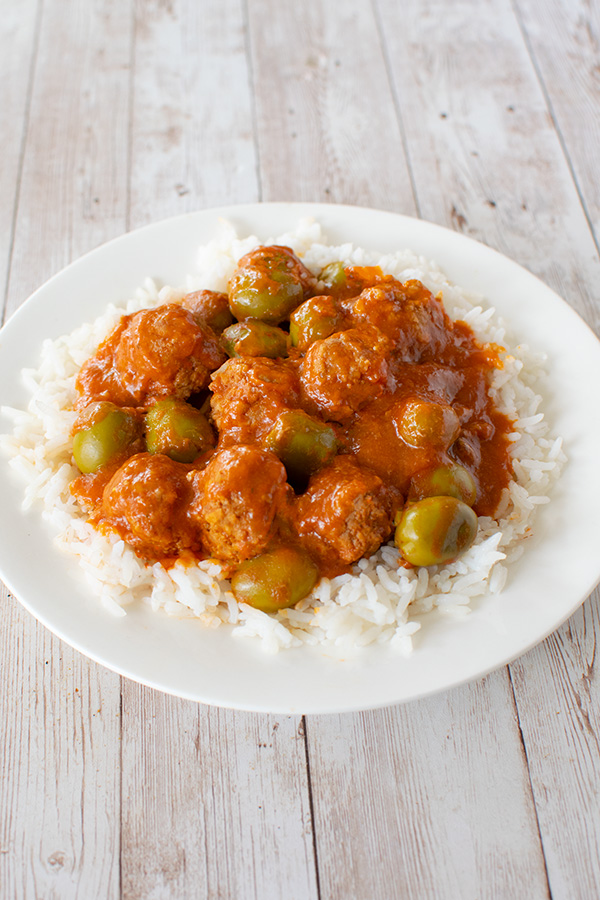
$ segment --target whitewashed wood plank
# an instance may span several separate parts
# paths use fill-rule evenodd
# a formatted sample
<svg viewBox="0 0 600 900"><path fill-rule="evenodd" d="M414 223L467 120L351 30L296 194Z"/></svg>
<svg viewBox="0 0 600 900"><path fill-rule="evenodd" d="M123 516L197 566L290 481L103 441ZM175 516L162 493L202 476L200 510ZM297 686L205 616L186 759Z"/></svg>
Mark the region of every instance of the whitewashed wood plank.
<svg viewBox="0 0 600 900"><path fill-rule="evenodd" d="M123 792L122 879L124 899L188 897L316 898L316 880L304 746L298 720L209 709L123 682ZM178 0L172 3L146 2L137 6L131 168L131 228L171 214L214 204L257 200L258 190L242 4L231 1L200 8L193 0Z"/></svg>
<svg viewBox="0 0 600 900"><path fill-rule="evenodd" d="M414 198L390 86L371 4L362 0L349 0L342 4L324 3L278 4L275 11L270 3L249 3L249 21L262 193L262 200L326 201L372 206L413 215L415 211Z"/></svg>
<svg viewBox="0 0 600 900"><path fill-rule="evenodd" d="M57 639L38 623L1 587L2 623L0 630L0 679L3 702L0 722L0 894L12 900L28 900L33 897L57 900L118 897L119 883L120 802L120 678L90 662Z"/></svg>
<svg viewBox="0 0 600 900"><path fill-rule="evenodd" d="M600 261L537 77L509 0L490 0L484 6L475 0L444 4L434 0L409 0L400 7L391 0L377 0L406 135L406 143L422 216L476 237L520 262L542 278L579 311L594 328L600 326L600 311L596 305L594 287L600 278Z"/></svg>
<svg viewBox="0 0 600 900"><path fill-rule="evenodd" d="M477 896L471 891L492 885L498 896L519 884L525 869L531 870L532 883L544 897L547 883L510 687L504 672L483 682L465 720L463 696L470 697L473 689L455 693L454 707L444 720L456 719L456 755L446 771L447 781L442 790L438 773L439 759L431 753L429 740L420 737L430 720L434 701L358 716L308 718L308 742L318 864L323 897ZM357 156L348 156L340 167L339 186L331 199L415 211L412 195L399 203L393 188L398 172L407 172L391 91L385 81L381 50L367 6L354 3L349 7L346 31L331 19L315 23L315 9L284 12L273 22L251 19L252 31L260 35L266 62L254 64L255 84L268 83L272 90L263 89L264 115L257 95L260 160L264 199L318 197L323 199L323 146L338 139L337 118L318 115L320 97L340 90L339 84L329 85L339 77L352 87L354 121L361 118L367 125L356 134ZM295 150L287 122L269 115L269 110L287 108L288 97L299 105L306 127L301 151ZM414 766L390 766L390 743L385 730L404 732L410 728ZM350 58L361 53L355 34L361 33L360 47L371 48L365 65L350 66L351 74L330 74L328 64L344 46ZM488 721L491 709L503 721L506 747L498 744L492 729L467 752L478 720ZM301 66L309 45L323 46L323 35L329 35L330 44L322 50L322 71L303 79ZM447 809L440 795L452 790L454 798L464 798L460 836L447 843L460 817ZM519 834L520 852L513 866L508 862L516 842L505 833L508 820ZM419 869L424 854L415 829L429 840L425 879ZM287 76L273 85L266 60ZM506 776L495 788L487 785L487 775L501 771ZM485 796L470 789L473 778L486 784ZM338 9L319 9L319 15L337 17ZM305 41L296 47L292 38L298 33ZM400 181L405 188L411 186L408 173ZM349 22L358 26L351 40ZM423 814L423 798L429 798L429 806ZM398 824L408 819L406 831ZM440 791L429 792L433 782ZM382 168L382 147L387 156Z"/></svg>
<svg viewBox="0 0 600 900"><path fill-rule="evenodd" d="M526 748L552 893L553 900L586 900L597 895L600 882L600 678L595 664L600 626L600 596L597 590L584 607L550 638L511 666L512 676Z"/></svg>
<svg viewBox="0 0 600 900"><path fill-rule="evenodd" d="M390 45L392 66L402 100L401 107L419 200L425 216L467 231L527 265L570 301L593 324L600 322L595 292L598 276L598 258L559 139L554 130L539 81L508 3L496 2L483 6L470 2L454 3L444 19L444 35L433 25L440 6L434 3L406 4L404 54L399 57L392 4L380 0L382 20ZM515 679L515 693L530 767L550 885L557 896L586 896L596 873L596 857L589 858L589 848L598 845L598 818L588 816L586 794L597 797L600 772L596 730L581 731L578 742L570 738L579 726L568 698L579 694L586 681L585 653L575 664L568 661L566 643L555 636L527 660L527 679ZM585 618L574 618L568 625L578 637L574 641L585 647L584 622L593 623L593 642L599 630L587 604ZM556 725L555 708L563 709L567 726ZM554 760L571 760L557 776ZM563 840L565 828L571 829L568 845ZM416 121L427 122L426 128L415 128ZM561 794L552 798L550 786Z"/></svg>
<svg viewBox="0 0 600 900"><path fill-rule="evenodd" d="M28 102L33 60L36 47L37 25L39 17L39 5L37 0L27 0L18 4L4 4L0 26L0 82L3 86L2 102L0 106L0 132L3 136L2 149L3 160L0 169L0 289L3 304L11 248L24 138L27 125Z"/></svg>
<svg viewBox="0 0 600 900"><path fill-rule="evenodd" d="M350 897L384 900L408 897L443 899L521 896L525 884L527 897L549 897L528 778L520 741L512 739L515 730L514 707L506 701L510 692L506 671L472 685L402 707L351 715L312 718L307 726L317 848L322 896L335 900Z"/></svg>
<svg viewBox="0 0 600 900"><path fill-rule="evenodd" d="M321 894L328 897L476 896L482 888L507 897L527 872L540 897L547 893L544 867L512 693L504 672L477 688L453 693L453 707L442 721L458 720L455 730L456 751L442 786L439 774L439 757L432 753L429 726L436 700L358 717L317 717L308 720L308 744ZM331 199L415 212L401 134L369 5L351 3L340 17L340 7L284 10L272 20L252 7L250 16L254 66L263 198L325 199L331 171L338 175ZM391 742L385 731L401 734L411 729L412 766L390 764ZM504 747L495 740L495 729L478 736L478 723L490 719L490 710L501 720L506 734ZM326 101L344 94L352 97L349 135L345 130L344 106ZM298 129L272 110L298 110ZM326 150L346 141L350 151L345 155ZM472 790L471 779L485 786L485 793ZM334 65L339 53L345 58L340 73ZM409 194L399 202L398 185ZM284 73L274 85L271 71ZM452 791L450 811L443 800ZM488 783L490 772L504 775ZM513 834L506 833L507 819L512 822ZM255 60L258 46L265 60ZM308 46L322 52L310 56ZM394 25L404 35L402 21ZM457 813L458 798L466 798ZM335 115L322 114L333 107ZM465 714L466 698L472 699Z"/></svg>
<svg viewBox="0 0 600 900"><path fill-rule="evenodd" d="M136 227L164 217L200 208L235 202L252 202L257 199L257 189L251 103L246 58L242 0L226 0L210 5L182 1L165 3L160 0L137 0L134 87L132 118L131 223Z"/></svg>
<svg viewBox="0 0 600 900"><path fill-rule="evenodd" d="M124 805L123 832L123 897L127 900L220 897L257 900L317 897L304 742L300 718L244 714L209 708L129 685L124 695L125 740L123 747ZM138 731L131 724L144 711Z"/></svg>
<svg viewBox="0 0 600 900"><path fill-rule="evenodd" d="M50 635L10 598L2 597L3 615L0 625L2 694L0 812L1 833L0 878L3 896L19 898L40 897L57 899L117 896L119 889L120 798L120 678L93 664ZM71 259L124 229L126 219L127 103L129 84L130 15L126 4L104 0L82 4L60 0L45 0L42 10L10 270L8 309L12 312L37 285Z"/></svg>
<svg viewBox="0 0 600 900"><path fill-rule="evenodd" d="M22 180L8 290L7 309L10 314L39 285L73 259L122 232L125 228L129 78L128 73L131 36L129 2L94 0L83 4L72 0L46 0L42 9L41 29L23 165Z"/></svg>
<svg viewBox="0 0 600 900"><path fill-rule="evenodd" d="M598 161L600 147L600 4L587 0L517 0L515 5L555 121L562 139L596 237L596 243L600 245L600 187L598 177Z"/></svg>

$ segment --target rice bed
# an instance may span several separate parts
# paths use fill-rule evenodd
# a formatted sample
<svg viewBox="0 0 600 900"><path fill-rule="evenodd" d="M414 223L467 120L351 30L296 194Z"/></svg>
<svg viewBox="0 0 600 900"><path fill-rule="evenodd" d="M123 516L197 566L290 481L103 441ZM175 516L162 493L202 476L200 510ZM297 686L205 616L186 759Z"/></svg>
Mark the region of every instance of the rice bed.
<svg viewBox="0 0 600 900"><path fill-rule="evenodd" d="M103 316L56 340L44 341L39 369L22 372L32 397L26 410L2 408L13 424L12 433L1 437L11 464L25 482L24 508L41 503L43 516L56 533L55 544L66 553L77 556L88 583L108 611L122 617L131 603L148 603L155 612L199 618L206 627L235 626L234 635L260 638L265 650L271 652L305 643L336 647L343 651L377 642L389 642L401 655L413 652L412 636L423 626L422 615L436 608L449 617L468 616L473 599L501 591L507 579L507 567L525 551L525 539L530 536L537 507L549 502L549 492L565 460L561 439L552 435L541 411L541 397L536 389L544 374L544 358L521 343L503 354L503 368L493 373L491 390L496 406L515 422L510 437L514 479L504 492L497 520L480 516L476 543L453 564L410 570L398 567L399 555L393 544L383 546L370 559L361 559L348 574L321 580L311 594L295 607L270 616L236 601L218 563L208 560L192 565L176 564L167 570L159 563L145 565L119 536L103 536L91 526L70 493L69 485L78 472L72 461L70 432L74 421L75 382L80 366L92 355L123 314L158 305L200 288L224 291L239 258L261 242L255 236L240 240L228 223L222 221L216 239L199 250L197 270L180 288L158 287L150 279L122 306L111 305ZM376 265L403 281L416 278L441 297L450 318L467 322L479 340L508 347L504 325L483 300L450 283L435 264L407 250L385 255L348 245L328 246L318 223L305 219L295 231L264 242L290 245L315 274L331 261L342 261L347 265Z"/></svg>

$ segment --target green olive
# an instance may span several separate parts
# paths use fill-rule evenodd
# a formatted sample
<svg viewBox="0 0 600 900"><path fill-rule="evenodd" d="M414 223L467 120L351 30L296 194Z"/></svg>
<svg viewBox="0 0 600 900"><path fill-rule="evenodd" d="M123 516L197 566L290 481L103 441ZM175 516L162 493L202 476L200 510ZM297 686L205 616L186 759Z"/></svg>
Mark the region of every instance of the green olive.
<svg viewBox="0 0 600 900"><path fill-rule="evenodd" d="M407 499L411 501L421 500L426 497L441 496L450 496L460 500L472 507L476 500L477 494L477 487L474 479L468 470L458 463L449 463L444 465L432 466L417 472L412 476Z"/></svg>
<svg viewBox="0 0 600 900"><path fill-rule="evenodd" d="M232 324L234 320L229 307L229 299L227 294L210 290L200 290L185 295L182 300L182 305L191 312L198 323L209 327L217 334L221 334L225 328Z"/></svg>
<svg viewBox="0 0 600 900"><path fill-rule="evenodd" d="M303 267L300 261L287 247L260 247L251 254L251 260L238 267L231 280L229 287L229 301L231 310L237 320L256 319L272 324L277 324L286 318L304 300L304 287L299 272Z"/></svg>
<svg viewBox="0 0 600 900"><path fill-rule="evenodd" d="M110 462L114 457L126 450L128 446L136 440L140 433L140 425L136 417L111 403L107 402L99 404L96 420L93 424L76 432L73 437L72 451L75 462L80 471L85 474L93 473Z"/></svg>
<svg viewBox="0 0 600 900"><path fill-rule="evenodd" d="M288 336L284 330L257 320L249 320L236 323L225 329L221 338L223 347L230 357L248 356L255 357L282 358L288 356Z"/></svg>
<svg viewBox="0 0 600 900"><path fill-rule="evenodd" d="M297 486L302 486L308 479L311 474L333 458L337 451L337 439L333 428L312 418L301 410L290 410L280 414L266 439L267 446L278 456L285 466L290 482Z"/></svg>
<svg viewBox="0 0 600 900"><path fill-rule="evenodd" d="M204 295L202 305L202 321L219 335L226 328L233 323L233 317L229 307L228 295L222 293L207 291L203 291Z"/></svg>
<svg viewBox="0 0 600 900"><path fill-rule="evenodd" d="M207 320L206 324L217 334L221 334L227 327L233 323L233 316L230 310L228 302L226 307L221 306L213 312Z"/></svg>
<svg viewBox="0 0 600 900"><path fill-rule="evenodd" d="M186 463L192 462L201 453L211 448L214 444L214 437L212 429L205 416L199 411L184 401L175 399L167 399L156 402L146 415L146 438L147 448L150 453L161 453L176 461Z"/></svg>
<svg viewBox="0 0 600 900"><path fill-rule="evenodd" d="M231 579L232 590L237 600L267 613L274 613L281 609L292 607L310 593L318 579L319 573L316 565L306 553L291 547L281 547L266 552L241 564Z"/></svg>
<svg viewBox="0 0 600 900"><path fill-rule="evenodd" d="M433 447L447 449L458 437L460 430L460 420L451 406L421 399L415 398L407 401L402 407L395 419L396 428L400 437L410 446L417 448Z"/></svg>
<svg viewBox="0 0 600 900"><path fill-rule="evenodd" d="M454 497L437 496L423 499L408 505L401 516L395 531L395 543L405 560L415 566L429 566L447 563L457 558L473 544L477 531L477 516L469 506Z"/></svg>
<svg viewBox="0 0 600 900"><path fill-rule="evenodd" d="M342 262L332 262L324 267L322 271L319 273L318 280L323 283L329 288L337 288L345 286L347 281L344 265Z"/></svg>
<svg viewBox="0 0 600 900"><path fill-rule="evenodd" d="M314 341L326 338L334 332L339 323L339 315L332 297L326 296L319 296L308 299L297 308L290 316L290 335L293 346L303 350L307 349Z"/></svg>

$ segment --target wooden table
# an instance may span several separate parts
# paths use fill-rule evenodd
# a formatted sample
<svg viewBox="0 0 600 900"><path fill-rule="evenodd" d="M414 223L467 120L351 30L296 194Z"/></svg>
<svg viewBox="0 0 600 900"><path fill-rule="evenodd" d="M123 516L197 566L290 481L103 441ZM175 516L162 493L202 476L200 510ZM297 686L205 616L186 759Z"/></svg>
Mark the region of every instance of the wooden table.
<svg viewBox="0 0 600 900"><path fill-rule="evenodd" d="M226 203L279 200L319 200L377 207L427 219L477 237L531 269L568 301L592 327L599 325L600 238L600 6L591 0L362 0L293 2L260 0L1 0L0 44L2 164L0 168L0 273L6 317L43 281L76 257L124 231L170 215ZM600 689L595 657L600 621L597 593L551 638L511 665L478 682L407 706L371 712L305 718L231 712L163 696L95 665L53 637L4 592L1 637L0 897L7 898L234 898L365 898L596 898L600 893Z"/></svg>

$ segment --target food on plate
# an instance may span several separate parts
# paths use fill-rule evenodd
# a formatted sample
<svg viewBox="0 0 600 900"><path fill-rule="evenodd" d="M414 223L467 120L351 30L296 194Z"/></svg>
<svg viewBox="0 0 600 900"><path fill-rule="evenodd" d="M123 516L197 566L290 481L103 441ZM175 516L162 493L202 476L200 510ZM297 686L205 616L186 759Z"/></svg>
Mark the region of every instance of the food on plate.
<svg viewBox="0 0 600 900"><path fill-rule="evenodd" d="M166 304L155 308L124 316L96 354L82 366L77 381L78 390L88 402L108 399L120 405L138 407L161 398L185 398L206 388L212 372L226 359L215 332L207 326L199 324L192 312L177 304Z"/></svg>
<svg viewBox="0 0 600 900"><path fill-rule="evenodd" d="M394 486L386 483L370 469L361 466L352 455L338 455L331 462L320 469L310 478L307 489L295 499L295 524L303 543L320 563L322 569L333 574L361 559L372 556L391 533L395 513L402 502L401 496Z"/></svg>
<svg viewBox="0 0 600 900"><path fill-rule="evenodd" d="M198 530L204 547L211 556L235 564L258 555L268 548L277 530L276 520L286 501L286 473L283 465L274 454L255 445L240 444L219 450L203 469L190 472L189 480L195 494L189 513L194 529Z"/></svg>
<svg viewBox="0 0 600 900"><path fill-rule="evenodd" d="M83 414L78 420L73 432L73 458L80 471L85 474L90 474L126 458L135 446L141 449L142 422L136 411L121 408L109 401L98 401L87 405Z"/></svg>
<svg viewBox="0 0 600 900"><path fill-rule="evenodd" d="M234 323L224 330L221 337L222 344L229 357L247 356L273 358L285 358L288 354L288 345L289 337L287 333L276 326L269 325L259 320L245 320L247 321Z"/></svg>
<svg viewBox="0 0 600 900"><path fill-rule="evenodd" d="M213 447L215 440L213 431L205 415L198 409L185 401L174 399L158 400L145 414L145 437L147 450L152 453L162 453L179 462L190 463L203 453Z"/></svg>
<svg viewBox="0 0 600 900"><path fill-rule="evenodd" d="M434 496L450 496L462 501L472 507L476 501L477 489L474 478L466 468L457 463L449 463L422 469L415 473L411 479L407 497L407 501L415 501Z"/></svg>
<svg viewBox="0 0 600 900"><path fill-rule="evenodd" d="M291 547L278 547L261 554L241 564L232 577L232 587L237 599L267 613L275 613L282 609L296 605L312 590L319 576L318 567L308 555L297 548Z"/></svg>
<svg viewBox="0 0 600 900"><path fill-rule="evenodd" d="M267 447L275 453L285 466L290 484L295 487L305 484L311 474L329 462L337 452L338 442L334 428L329 424L316 420L302 410L284 410L278 417L265 439Z"/></svg>
<svg viewBox="0 0 600 900"><path fill-rule="evenodd" d="M441 495L428 497L414 502L409 502L398 520L395 536L395 542L405 560L416 566L429 566L443 564L457 558L473 545L477 531L477 517L473 510L464 502L454 497Z"/></svg>
<svg viewBox="0 0 600 900"><path fill-rule="evenodd" d="M303 223L296 232L263 245L228 232L200 251L199 272L184 289L148 286L134 301L55 343L36 378L37 398L11 441L16 460L30 459L41 476L29 494L44 497L46 512L60 530L59 545L80 556L104 603L118 613L139 598L168 613L195 615L212 627L232 621L241 633L259 635L271 650L304 642L348 647L387 640L406 653L420 624L414 617L435 607L457 616L466 612L472 599L501 588L507 572L501 561L521 552L536 506L543 502L563 459L559 440L549 437L532 384L538 372L509 351L502 326L429 263L405 251L385 257L351 246L327 247L316 224Z"/></svg>
<svg viewBox="0 0 600 900"><path fill-rule="evenodd" d="M390 540L396 519L395 542L405 565L434 566L457 560L474 542L477 531L476 507L494 512L510 473L509 440L512 422L498 412L488 394L490 374L500 364L498 347L478 342L469 326L451 321L438 298L415 278L403 283L378 267L328 267L324 279L311 273L288 246L261 246L241 259L229 282L229 294L218 294L212 305L222 312L225 295L234 321L220 333L207 324L215 318L204 313L211 298L209 291L126 316L82 368L77 382L79 410L104 408L104 416L86 429L75 426L73 456L82 474L70 487L97 528L117 531L143 558L168 564L178 557L216 558L231 574L235 598L269 612L294 605L312 591L316 578L299 578L300 558L308 570L334 578ZM231 359L271 360L287 377L288 391L273 391L268 375L258 384L258 394L247 407L231 401L247 397L247 369L234 364L225 417L221 417L220 380L227 370L222 351ZM457 473L473 487L471 503L435 491L440 472ZM272 427L243 431L268 399L271 405ZM278 585L273 602L264 600L271 580ZM144 421L144 452L138 447L139 421ZM218 386L211 416L211 377ZM285 568L284 582L295 581L285 591L277 580ZM295 327L292 349L288 344L292 320Z"/></svg>
<svg viewBox="0 0 600 900"><path fill-rule="evenodd" d="M239 320L257 320L276 325L288 318L290 314L311 292L316 281L315 277L303 264L288 246L259 246L241 259L229 283L229 303L232 314Z"/></svg>
<svg viewBox="0 0 600 900"><path fill-rule="evenodd" d="M97 511L92 520L112 529L128 542L141 557L169 557L187 551L199 551L201 542L188 526L186 508L192 497L192 492L186 477L185 468L165 455L142 452L131 457L114 472L102 490L90 490L88 483L80 496L87 499L90 505L96 499Z"/></svg>

